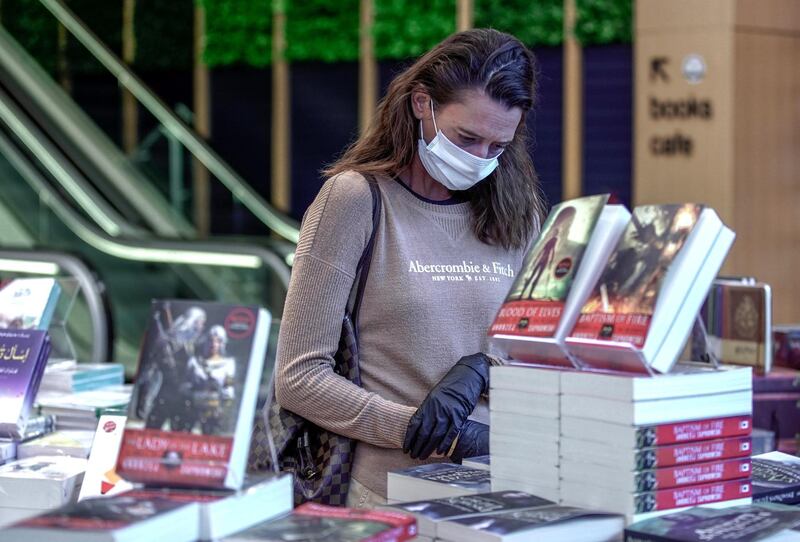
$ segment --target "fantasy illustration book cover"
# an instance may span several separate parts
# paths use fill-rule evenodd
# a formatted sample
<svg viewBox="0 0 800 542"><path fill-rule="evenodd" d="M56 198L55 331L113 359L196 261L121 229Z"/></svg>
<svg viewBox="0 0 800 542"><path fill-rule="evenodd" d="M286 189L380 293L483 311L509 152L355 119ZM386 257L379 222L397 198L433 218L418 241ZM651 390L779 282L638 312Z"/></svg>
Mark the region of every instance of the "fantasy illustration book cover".
<svg viewBox="0 0 800 542"><path fill-rule="evenodd" d="M608 195L598 195L570 200L554 206L543 226L538 239L526 256L521 270L495 320L490 329L490 335L499 334L538 337L552 337L555 333L583 255L599 217L608 199Z"/></svg>
<svg viewBox="0 0 800 542"><path fill-rule="evenodd" d="M261 308L183 301L158 301L153 304L150 324L146 332L140 355L139 367L119 456L117 471L123 478L136 482L188 486L237 488L241 486L269 328L269 314Z"/></svg>
<svg viewBox="0 0 800 542"><path fill-rule="evenodd" d="M593 291L581 310L581 314L570 336L580 339L595 339L630 343L636 347L642 347L645 342L663 278L697 222L703 207L693 204L679 205L665 205L639 206L634 209L630 224L610 258L607 265Z"/></svg>

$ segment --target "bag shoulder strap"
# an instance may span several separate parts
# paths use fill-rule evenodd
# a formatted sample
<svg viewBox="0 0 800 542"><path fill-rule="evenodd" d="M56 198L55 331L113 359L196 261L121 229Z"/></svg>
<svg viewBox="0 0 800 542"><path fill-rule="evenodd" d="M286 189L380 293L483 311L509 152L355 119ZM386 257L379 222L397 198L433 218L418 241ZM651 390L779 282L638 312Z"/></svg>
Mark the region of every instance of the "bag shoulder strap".
<svg viewBox="0 0 800 542"><path fill-rule="evenodd" d="M357 320L370 267L375 239L380 222L380 218L382 207L381 195L377 184L377 180L371 175L367 173L366 177L372 197L372 231L367 243L357 265L356 272L355 287L351 293L349 308L350 316L354 326L357 330Z"/></svg>

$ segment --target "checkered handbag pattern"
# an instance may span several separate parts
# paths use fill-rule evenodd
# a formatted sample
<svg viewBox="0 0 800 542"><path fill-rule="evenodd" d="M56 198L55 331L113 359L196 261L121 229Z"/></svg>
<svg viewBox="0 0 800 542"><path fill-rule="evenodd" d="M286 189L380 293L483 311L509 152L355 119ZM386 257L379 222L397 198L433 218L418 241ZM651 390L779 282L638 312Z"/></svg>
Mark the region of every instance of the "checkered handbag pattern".
<svg viewBox="0 0 800 542"><path fill-rule="evenodd" d="M289 472L294 475L294 500L297 505L308 502L337 506L345 506L349 485L356 441L321 428L298 415L280 407L275 398L274 374L263 416L258 417L252 434L248 467L249 471L262 471L267 470ZM380 196L373 181L369 183L373 198L373 232L358 264L357 281L342 323L342 329L338 346L334 359L334 372L361 387L357 327L357 316L366 279L381 207Z"/></svg>

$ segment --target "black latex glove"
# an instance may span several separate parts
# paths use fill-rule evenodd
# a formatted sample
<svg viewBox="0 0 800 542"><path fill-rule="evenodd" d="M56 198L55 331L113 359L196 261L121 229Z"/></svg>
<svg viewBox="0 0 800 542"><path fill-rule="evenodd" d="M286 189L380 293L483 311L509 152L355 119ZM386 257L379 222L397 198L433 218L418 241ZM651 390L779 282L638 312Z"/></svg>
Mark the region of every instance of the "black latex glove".
<svg viewBox="0 0 800 542"><path fill-rule="evenodd" d="M460 463L463 459L490 454L489 435L489 426L469 419L464 424L458 436L454 449L450 454L450 459Z"/></svg>
<svg viewBox="0 0 800 542"><path fill-rule="evenodd" d="M413 458L426 459L435 451L440 454L448 452L452 442L475 407L481 394L488 393L490 360L480 352L460 359L429 393L409 422L402 450Z"/></svg>

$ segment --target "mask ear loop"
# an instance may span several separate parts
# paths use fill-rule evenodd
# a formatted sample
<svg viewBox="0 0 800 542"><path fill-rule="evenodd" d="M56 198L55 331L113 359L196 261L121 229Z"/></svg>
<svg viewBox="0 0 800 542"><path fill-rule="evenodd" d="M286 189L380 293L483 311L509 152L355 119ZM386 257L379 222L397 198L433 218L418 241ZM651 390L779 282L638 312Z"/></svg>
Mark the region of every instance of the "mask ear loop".
<svg viewBox="0 0 800 542"><path fill-rule="evenodd" d="M434 126L435 132L434 137L439 131L435 120L435 116L433 104L433 100L431 98L430 102L430 106L432 115L432 119Z"/></svg>

